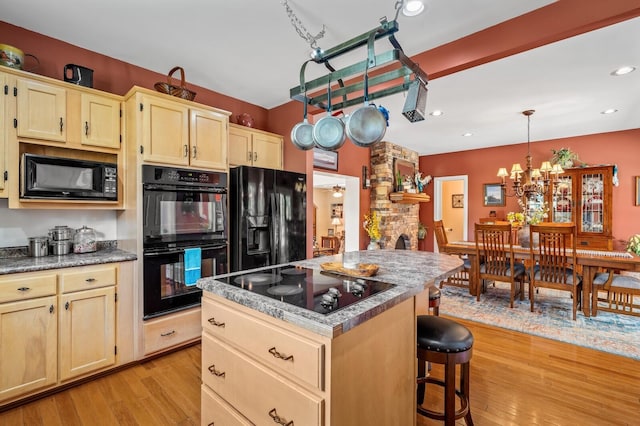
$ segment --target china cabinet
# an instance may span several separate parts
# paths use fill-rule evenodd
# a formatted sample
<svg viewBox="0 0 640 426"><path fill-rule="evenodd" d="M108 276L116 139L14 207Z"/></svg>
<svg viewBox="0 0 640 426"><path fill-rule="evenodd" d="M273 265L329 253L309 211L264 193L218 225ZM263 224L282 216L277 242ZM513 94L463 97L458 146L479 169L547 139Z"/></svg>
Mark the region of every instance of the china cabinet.
<svg viewBox="0 0 640 426"><path fill-rule="evenodd" d="M574 222L577 227L577 247L611 250L613 246L612 227L612 216L613 166L596 166L565 169L564 173L559 176L559 183L554 186L554 191L548 194L549 215L551 221L559 223Z"/></svg>

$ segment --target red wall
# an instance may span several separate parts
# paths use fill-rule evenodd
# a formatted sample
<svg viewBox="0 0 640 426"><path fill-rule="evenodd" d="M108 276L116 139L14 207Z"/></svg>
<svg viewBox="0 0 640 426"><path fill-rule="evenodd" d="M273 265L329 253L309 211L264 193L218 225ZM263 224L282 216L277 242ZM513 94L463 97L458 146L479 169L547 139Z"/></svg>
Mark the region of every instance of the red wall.
<svg viewBox="0 0 640 426"><path fill-rule="evenodd" d="M570 148L578 154L580 160L590 165L616 164L618 168L619 187L613 187L613 232L614 240L626 240L632 235L640 232L640 206L634 206L635 188L635 176L640 176L640 129L575 137L531 143L531 151L533 167L538 167L542 161L550 160L552 154L551 149ZM467 175L469 183L468 195L469 209L468 230L473 231L473 225L481 217L489 217L489 210L496 210L499 217L505 217L507 212L520 210L514 197L507 197L507 205L501 208L483 207L483 184L501 182L496 175L499 167L509 168L516 161L524 165L527 148L526 143L500 147L420 157L420 170L435 177L463 175ZM421 222L429 225L433 223L433 209L430 205L420 211ZM428 232L426 250L433 250L433 238ZM427 192L433 197L433 185L429 185Z"/></svg>
<svg viewBox="0 0 640 426"><path fill-rule="evenodd" d="M637 0L610 0L603 2L576 0L558 0L549 5L503 23L412 57L433 79L494 60L640 15L640 7ZM135 85L152 89L156 82L166 80L166 76L0 21L0 40L37 56L42 65L34 72L61 80L64 64L74 63L94 69L94 88L122 95ZM298 102L290 102L270 110L193 85L186 85L197 93L195 101L232 112L231 121L236 122L237 115L244 112L252 114L257 128L284 135L284 169L307 173L310 188L312 184L312 155L310 151L300 151L292 145L289 135L291 128L302 119L302 105ZM491 161L507 167L517 158L523 160L526 149L521 146L514 146L443 155L442 163L438 163L440 156L421 158L420 169L435 176L465 174L470 176L470 205L481 205L481 193L482 183L497 181L494 171L467 173L478 164L474 156L491 157ZM614 193L614 222L626 221L631 223L626 224L614 223L614 236L625 239L625 233L640 232L636 227L633 232L633 216L627 202L631 197L627 187L631 179L631 167L622 164L622 159L635 158L624 154L615 154L621 158L601 159L595 142L584 142L593 148L575 148L584 160L590 162L619 162L621 183ZM369 164L369 149L357 147L348 141L339 151L339 174L361 177L361 166ZM543 153L532 152L535 161L549 155L549 149L571 145L569 141L549 142L549 148L542 147ZM360 194L360 216L369 211L370 190L362 190ZM489 213L472 209L470 222ZM631 145L630 139L638 139L637 133L632 133L623 145ZM594 138L602 142L603 136L595 135L584 139L590 141ZM363 249L366 236L364 230L360 229ZM424 223L430 223L433 217L421 216ZM312 208L312 198L310 194L307 208ZM310 236L312 224L310 218L307 229ZM433 242L428 240L428 248L432 250ZM185 70L188 84L190 70ZM437 163L437 171L429 167ZM431 208L423 208L422 215ZM615 144L620 138L615 134Z"/></svg>

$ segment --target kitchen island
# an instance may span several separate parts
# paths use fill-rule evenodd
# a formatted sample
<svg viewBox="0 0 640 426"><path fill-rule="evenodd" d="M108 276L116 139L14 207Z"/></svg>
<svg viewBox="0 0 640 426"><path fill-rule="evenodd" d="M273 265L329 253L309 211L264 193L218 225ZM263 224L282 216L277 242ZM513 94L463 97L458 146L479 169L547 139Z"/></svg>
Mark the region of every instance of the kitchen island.
<svg viewBox="0 0 640 426"><path fill-rule="evenodd" d="M428 252L397 250L376 250L354 252L293 262L289 266L304 269L320 270L323 262L374 263L380 266L378 273L368 280L393 284L392 287L331 313L323 314L240 288L223 281L227 277L243 274L248 271L198 280L198 286L203 289L202 318L202 424L244 424L365 425L378 424L403 426L415 424L415 316L418 309L427 305L427 288L461 269L463 263L456 257ZM272 267L252 271L266 272Z"/></svg>

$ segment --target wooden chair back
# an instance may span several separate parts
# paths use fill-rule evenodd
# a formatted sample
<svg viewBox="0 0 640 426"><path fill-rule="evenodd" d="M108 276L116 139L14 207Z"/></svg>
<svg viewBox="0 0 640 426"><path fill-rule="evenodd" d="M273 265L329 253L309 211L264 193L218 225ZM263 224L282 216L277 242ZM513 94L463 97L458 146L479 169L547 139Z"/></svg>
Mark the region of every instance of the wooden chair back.
<svg viewBox="0 0 640 426"><path fill-rule="evenodd" d="M573 302L573 319L576 319L577 308L580 303L582 280L576 270L577 265L576 242L576 226L572 223L542 223L537 225L530 225L530 239L531 243L530 250L531 258L535 260L530 271L530 285L529 294L531 302L531 310L534 310L534 288L541 287L572 292ZM538 234L538 246L534 248L534 234Z"/></svg>
<svg viewBox="0 0 640 426"><path fill-rule="evenodd" d="M332 236L322 236L321 239L321 247L324 248L328 248L332 249L332 254L337 254L339 251L340 241L338 237Z"/></svg>
<svg viewBox="0 0 640 426"><path fill-rule="evenodd" d="M514 308L514 300L518 295L520 300L524 300L524 291L525 267L521 262L516 262L513 247L513 234L511 224L475 224L476 259L478 275L481 285L477 293L478 302L486 280L505 282L510 284L510 307Z"/></svg>
<svg viewBox="0 0 640 426"><path fill-rule="evenodd" d="M439 251L442 251L447 244L448 244L448 240L443 222L442 220L434 221L434 230L436 241Z"/></svg>
<svg viewBox="0 0 640 426"><path fill-rule="evenodd" d="M548 224L530 225L530 241L533 241L533 234L538 234L539 243L537 248L532 243L530 248L531 254L535 256L539 272L537 282L546 283L551 287L573 285L577 280L575 267L577 266L576 257L576 247L575 242L576 226L571 223L567 223L557 224ZM573 272L572 276L566 273L569 267Z"/></svg>

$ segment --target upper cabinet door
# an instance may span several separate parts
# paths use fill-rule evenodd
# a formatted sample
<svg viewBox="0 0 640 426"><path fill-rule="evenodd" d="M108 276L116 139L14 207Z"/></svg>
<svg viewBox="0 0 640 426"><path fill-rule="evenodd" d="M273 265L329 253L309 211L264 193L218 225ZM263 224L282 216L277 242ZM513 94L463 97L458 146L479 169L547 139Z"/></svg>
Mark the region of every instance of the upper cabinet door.
<svg viewBox="0 0 640 426"><path fill-rule="evenodd" d="M67 137L66 102L66 93L65 89L42 83L18 78L17 83L17 136L45 140L65 142Z"/></svg>
<svg viewBox="0 0 640 426"><path fill-rule="evenodd" d="M222 114L204 110L190 109L190 134L191 152L190 165L204 168L227 169L227 146L228 142L227 133L227 129L228 117Z"/></svg>
<svg viewBox="0 0 640 426"><path fill-rule="evenodd" d="M168 100L147 96L142 96L142 130L143 160L176 165L189 165L189 110L187 106Z"/></svg>
<svg viewBox="0 0 640 426"><path fill-rule="evenodd" d="M229 164L236 165L252 165L253 152L252 151L252 134L250 131L230 125L229 132Z"/></svg>
<svg viewBox="0 0 640 426"><path fill-rule="evenodd" d="M106 97L83 93L81 96L81 141L83 145L97 146L98 147L120 149L120 136L121 132L120 123L120 101Z"/></svg>
<svg viewBox="0 0 640 426"><path fill-rule="evenodd" d="M253 134L253 166L276 169L282 169L282 154L283 140L280 136L258 133Z"/></svg>

